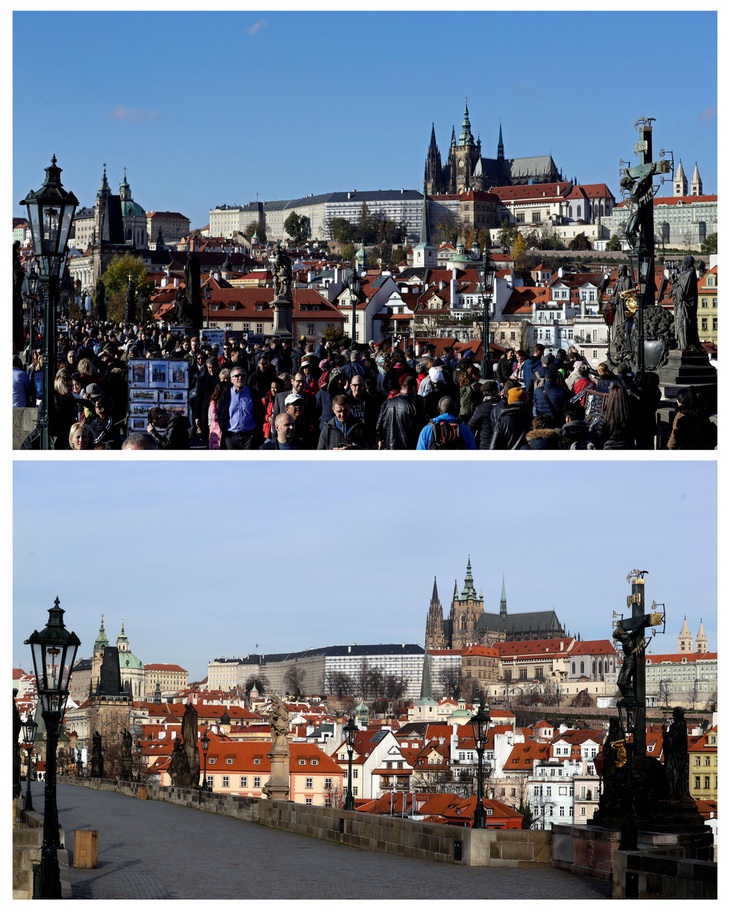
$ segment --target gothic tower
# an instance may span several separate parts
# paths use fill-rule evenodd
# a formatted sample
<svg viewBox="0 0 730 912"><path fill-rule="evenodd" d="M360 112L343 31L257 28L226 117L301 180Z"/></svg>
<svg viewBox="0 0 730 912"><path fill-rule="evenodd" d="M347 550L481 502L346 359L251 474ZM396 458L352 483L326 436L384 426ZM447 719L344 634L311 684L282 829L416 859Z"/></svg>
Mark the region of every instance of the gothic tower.
<svg viewBox="0 0 730 912"><path fill-rule="evenodd" d="M476 144L473 136L469 117L468 104L465 104L461 133L457 143L452 139L452 147L450 151L450 193L463 193L472 188L472 179L476 163L477 151Z"/></svg>
<svg viewBox="0 0 730 912"><path fill-rule="evenodd" d="M477 624L484 611L483 598L477 594L473 581L471 564L469 556L463 589L459 597L453 600L451 608L451 647L455 649L461 649L471 644L478 642Z"/></svg>
<svg viewBox="0 0 730 912"><path fill-rule="evenodd" d="M445 187L443 177L443 170L440 153L436 142L434 125L432 123L432 133L425 165L424 184L426 194L439 194L445 192Z"/></svg>
<svg viewBox="0 0 730 912"><path fill-rule="evenodd" d="M427 617L425 644L426 649L440 649L449 648L445 638L443 611L438 595L436 577L434 577L433 591Z"/></svg>

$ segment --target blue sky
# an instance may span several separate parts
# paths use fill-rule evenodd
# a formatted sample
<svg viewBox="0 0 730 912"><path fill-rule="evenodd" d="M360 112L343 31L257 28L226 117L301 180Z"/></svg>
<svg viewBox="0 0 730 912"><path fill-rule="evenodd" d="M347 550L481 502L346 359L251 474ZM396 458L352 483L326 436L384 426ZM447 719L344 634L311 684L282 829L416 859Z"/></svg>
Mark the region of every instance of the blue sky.
<svg viewBox="0 0 730 912"><path fill-rule="evenodd" d="M456 578L461 589L469 554L476 587L484 592L486 610L498 610L503 573L510 612L553 608L569 631L586 639L610 638L613 612L626 611L627 575L634 568L647 571L647 599L667 604L667 633L654 642L654 652L674 651L684 615L694 636L702 619L712 650L717 648L716 463L702 460L493 461L446 462L362 460L275 461L82 461L75 457L48 464L32 459L14 464L13 665L30 668L30 653L23 641L47 620L47 610L59 595L67 624L82 640L80 655L89 656L103 612L109 639L117 636L123 618L132 649L143 661L180 663L194 680L205 676L209 659L258 651L266 653L352 643L423 642L426 613L436 575L442 604L449 604Z"/></svg>
<svg viewBox="0 0 730 912"><path fill-rule="evenodd" d="M64 184L85 206L93 203L105 162L110 183L116 193L125 167L134 197L147 210L179 210L202 228L212 207L256 200L285 199L336 190L420 189L432 121L444 157L455 125L458 134L467 96L473 132L481 136L484 155L495 156L500 122L508 158L550 153L565 175L585 183L605 182L619 199L619 160L634 161L635 120L654 116L654 148L671 150L690 175L697 160L706 193L717 193L717 15L712 11L668 12L657 4L655 12L493 11L391 12L276 11L202 12L15 12L13 19L14 146L13 215L25 215L17 201L40 186L52 154L57 156ZM69 52L60 68L36 64L55 60L60 46Z"/></svg>

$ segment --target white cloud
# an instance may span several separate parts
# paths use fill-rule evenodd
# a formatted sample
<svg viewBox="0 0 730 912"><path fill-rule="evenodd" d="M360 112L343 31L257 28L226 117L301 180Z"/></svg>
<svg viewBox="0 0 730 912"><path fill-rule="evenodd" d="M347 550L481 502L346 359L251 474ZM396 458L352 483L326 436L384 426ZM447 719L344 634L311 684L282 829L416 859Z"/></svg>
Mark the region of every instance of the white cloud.
<svg viewBox="0 0 730 912"><path fill-rule="evenodd" d="M269 25L265 19L260 19L248 28L247 31L250 36L256 36L261 29L266 27Z"/></svg>
<svg viewBox="0 0 730 912"><path fill-rule="evenodd" d="M112 112L113 119L120 120L125 120L138 123L159 119L159 113L155 110L146 111L127 107L123 105L117 105Z"/></svg>

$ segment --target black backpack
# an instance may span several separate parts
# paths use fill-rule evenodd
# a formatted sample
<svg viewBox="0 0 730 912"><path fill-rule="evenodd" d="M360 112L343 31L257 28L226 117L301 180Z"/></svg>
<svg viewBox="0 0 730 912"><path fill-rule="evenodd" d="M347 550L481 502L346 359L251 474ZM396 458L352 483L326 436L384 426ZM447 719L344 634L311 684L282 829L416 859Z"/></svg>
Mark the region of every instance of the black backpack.
<svg viewBox="0 0 730 912"><path fill-rule="evenodd" d="M450 420L429 421L432 428L432 433L430 441L429 449L464 449L464 442L461 433L459 419L448 419Z"/></svg>

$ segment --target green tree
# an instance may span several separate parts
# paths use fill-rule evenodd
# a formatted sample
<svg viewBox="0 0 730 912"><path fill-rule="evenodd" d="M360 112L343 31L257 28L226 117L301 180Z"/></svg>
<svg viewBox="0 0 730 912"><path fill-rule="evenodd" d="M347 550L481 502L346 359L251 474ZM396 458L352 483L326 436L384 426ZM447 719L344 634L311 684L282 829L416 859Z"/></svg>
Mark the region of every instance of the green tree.
<svg viewBox="0 0 730 912"><path fill-rule="evenodd" d="M101 279L105 288L108 319L115 322L124 320L127 284L131 275L137 296L141 292L148 292L151 286L148 277L147 268L142 259L129 254L113 257Z"/></svg>
<svg viewBox="0 0 730 912"><path fill-rule="evenodd" d="M266 235L265 228L256 221L251 221L246 227L244 233L247 238L252 239L255 233L258 235L258 239L264 244L266 241Z"/></svg>
<svg viewBox="0 0 730 912"><path fill-rule="evenodd" d="M296 246L306 241L310 234L310 221L308 216L300 215L294 210L287 218L284 223L284 230Z"/></svg>
<svg viewBox="0 0 730 912"><path fill-rule="evenodd" d="M324 341L328 341L332 343L336 346L349 346L352 338L344 332L345 331L338 326L328 326L324 331L322 335Z"/></svg>
<svg viewBox="0 0 730 912"><path fill-rule="evenodd" d="M498 235L498 239L500 244L505 247L512 247L519 232L516 226L510 225L508 221L504 220Z"/></svg>
<svg viewBox="0 0 730 912"><path fill-rule="evenodd" d="M701 246L701 254L706 255L717 254L718 236L716 232L715 233L709 234L703 242Z"/></svg>
<svg viewBox="0 0 730 912"><path fill-rule="evenodd" d="M594 249L590 241L582 231L568 244L568 249L577 251Z"/></svg>
<svg viewBox="0 0 730 912"><path fill-rule="evenodd" d="M611 237L606 246L606 250L613 252L620 251L622 248L621 242L617 234L614 233Z"/></svg>
<svg viewBox="0 0 730 912"><path fill-rule="evenodd" d="M342 217L332 217L327 221L326 229L331 240L337 243L344 244L353 242L356 235L356 230L354 225L348 220Z"/></svg>

